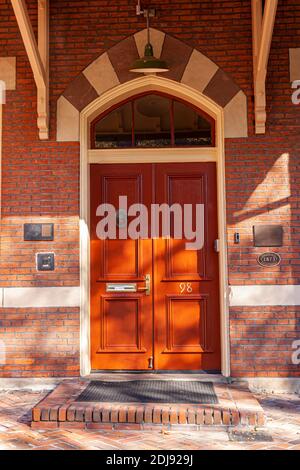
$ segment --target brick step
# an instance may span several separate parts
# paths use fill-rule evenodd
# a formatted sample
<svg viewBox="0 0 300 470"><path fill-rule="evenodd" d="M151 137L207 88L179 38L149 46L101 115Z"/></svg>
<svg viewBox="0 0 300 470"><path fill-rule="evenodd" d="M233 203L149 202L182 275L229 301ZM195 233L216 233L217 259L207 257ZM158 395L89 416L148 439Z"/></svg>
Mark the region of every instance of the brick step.
<svg viewBox="0 0 300 470"><path fill-rule="evenodd" d="M31 427L36 428L73 428L110 429L150 429L154 427L184 427L197 430L201 426L264 426L264 416L263 409L247 388L221 384L213 384L218 398L218 404L209 405L179 404L141 404L76 402L76 398L87 386L89 382L69 381L61 384L43 400L33 408Z"/></svg>

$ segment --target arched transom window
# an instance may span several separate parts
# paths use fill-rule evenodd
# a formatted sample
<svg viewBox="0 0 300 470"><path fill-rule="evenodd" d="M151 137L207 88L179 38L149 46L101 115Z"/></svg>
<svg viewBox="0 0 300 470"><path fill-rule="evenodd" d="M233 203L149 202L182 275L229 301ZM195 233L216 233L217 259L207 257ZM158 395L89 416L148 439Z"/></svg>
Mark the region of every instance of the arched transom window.
<svg viewBox="0 0 300 470"><path fill-rule="evenodd" d="M118 105L97 117L91 125L91 146L95 149L133 148L194 147L210 147L215 145L215 124L213 119L207 114L188 103L170 96L152 92L136 96Z"/></svg>

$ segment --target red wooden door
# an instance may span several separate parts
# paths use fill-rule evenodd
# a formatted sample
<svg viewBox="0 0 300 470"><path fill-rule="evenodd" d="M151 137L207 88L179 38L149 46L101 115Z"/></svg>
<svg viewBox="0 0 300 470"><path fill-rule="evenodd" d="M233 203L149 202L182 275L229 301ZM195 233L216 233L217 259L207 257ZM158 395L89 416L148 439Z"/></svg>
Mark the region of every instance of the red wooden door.
<svg viewBox="0 0 300 470"><path fill-rule="evenodd" d="M185 246L187 240L169 239L160 238L154 241L154 277L155 281L154 304L154 322L155 332L154 365L156 369L173 370L220 370L220 328L219 305L219 281L218 258L214 244L218 236L217 213L216 166L213 162L200 164L161 164L156 167L155 177L156 195L156 202L160 204L166 203L170 206L177 203L184 207L185 204L203 204L204 210L204 247L199 250L187 250Z"/></svg>
<svg viewBox="0 0 300 470"><path fill-rule="evenodd" d="M96 228L99 219L96 215L97 206L102 203L113 204L117 209L119 205L119 196L128 196L128 206L135 203L142 203L150 207L152 195L152 170L151 165L91 165L91 355L92 369L126 369L130 370L148 369L149 358L153 356L153 303L151 295L146 295L144 291L126 293L122 292L107 292L107 284L136 284L138 289L145 287L145 277L148 273L152 277L152 239L144 240L119 239L113 240L101 240L97 237Z"/></svg>
<svg viewBox="0 0 300 470"><path fill-rule="evenodd" d="M220 370L220 329L219 306L218 256L214 249L214 241L218 235L217 222L216 169L214 163L189 164L91 165L91 343L92 369L98 370L103 369L146 370L150 368L168 370ZM100 203L109 203L117 207L119 195L128 196L128 206L134 203L142 203L150 210L151 203L162 204L204 204L205 244L201 250L186 250L186 239L162 238L131 240L99 240L96 234L97 221L96 210ZM107 286L111 284L117 285L126 283L135 284L138 292L107 292ZM151 291L149 296L144 290L147 274L151 280Z"/></svg>

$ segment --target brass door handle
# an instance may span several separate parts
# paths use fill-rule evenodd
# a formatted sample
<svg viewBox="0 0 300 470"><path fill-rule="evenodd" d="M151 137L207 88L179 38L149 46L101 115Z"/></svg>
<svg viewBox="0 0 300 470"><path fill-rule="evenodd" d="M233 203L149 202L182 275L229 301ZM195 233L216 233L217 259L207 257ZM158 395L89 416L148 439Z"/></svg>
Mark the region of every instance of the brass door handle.
<svg viewBox="0 0 300 470"><path fill-rule="evenodd" d="M145 286L143 287L139 287L138 290L140 292L145 292L146 295L150 295L151 291L151 276L150 274L146 274L145 279Z"/></svg>

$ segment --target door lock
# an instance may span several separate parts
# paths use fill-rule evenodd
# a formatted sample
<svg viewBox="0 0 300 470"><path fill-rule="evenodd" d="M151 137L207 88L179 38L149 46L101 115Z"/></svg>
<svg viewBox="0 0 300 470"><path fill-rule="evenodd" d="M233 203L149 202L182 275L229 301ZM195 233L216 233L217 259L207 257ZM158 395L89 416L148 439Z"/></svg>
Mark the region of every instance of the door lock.
<svg viewBox="0 0 300 470"><path fill-rule="evenodd" d="M220 251L220 241L221 240L217 239L214 241L214 251L217 253L221 252Z"/></svg>
<svg viewBox="0 0 300 470"><path fill-rule="evenodd" d="M150 274L146 274L145 277L145 285L144 287L140 287L139 286L138 291L142 292L142 291L146 292L144 293L149 296L151 292L151 276Z"/></svg>

